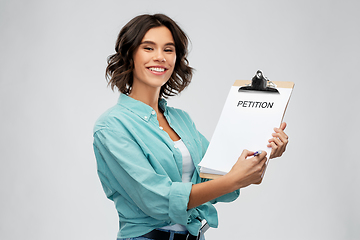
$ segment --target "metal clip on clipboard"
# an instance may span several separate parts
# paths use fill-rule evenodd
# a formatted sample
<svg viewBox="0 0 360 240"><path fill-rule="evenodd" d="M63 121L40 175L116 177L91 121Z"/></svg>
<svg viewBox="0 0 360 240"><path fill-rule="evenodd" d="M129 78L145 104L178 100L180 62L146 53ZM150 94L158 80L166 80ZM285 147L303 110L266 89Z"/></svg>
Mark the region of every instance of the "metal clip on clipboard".
<svg viewBox="0 0 360 240"><path fill-rule="evenodd" d="M260 70L259 69L256 73L256 74L252 79L251 84L244 86L239 88L238 92L245 91L253 90L254 91L262 91L272 93L278 93L279 95L279 91L276 89L276 85L272 82L266 77L264 76L262 71Z"/></svg>

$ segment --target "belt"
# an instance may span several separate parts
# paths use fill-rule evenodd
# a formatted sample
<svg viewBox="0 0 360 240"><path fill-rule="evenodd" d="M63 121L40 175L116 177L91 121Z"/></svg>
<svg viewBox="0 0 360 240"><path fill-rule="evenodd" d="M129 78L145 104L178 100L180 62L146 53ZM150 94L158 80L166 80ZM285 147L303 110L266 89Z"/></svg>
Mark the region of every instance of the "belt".
<svg viewBox="0 0 360 240"><path fill-rule="evenodd" d="M169 240L170 238L171 233L169 232L162 231L155 229L154 230L148 233L141 236L142 237L144 237L156 240ZM174 237L173 240L197 240L197 236L194 236L189 233L185 234L174 233Z"/></svg>

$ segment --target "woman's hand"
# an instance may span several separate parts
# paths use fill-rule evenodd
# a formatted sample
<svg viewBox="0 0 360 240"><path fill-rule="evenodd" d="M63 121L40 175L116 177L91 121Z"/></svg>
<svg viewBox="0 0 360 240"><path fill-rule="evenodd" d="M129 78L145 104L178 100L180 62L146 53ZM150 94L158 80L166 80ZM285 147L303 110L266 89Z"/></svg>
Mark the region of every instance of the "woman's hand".
<svg viewBox="0 0 360 240"><path fill-rule="evenodd" d="M242 153L230 171L230 172L223 176L213 180L200 183L193 185L189 198L188 209L193 208L211 200L233 191L247 186L253 184L260 184L267 166L267 160L265 151L255 157L253 152L244 149ZM280 157L285 150L288 143L288 137L284 132L287 123L282 123L280 128L275 128L275 132L272 139L269 139L268 147L272 147L270 158Z"/></svg>
<svg viewBox="0 0 360 240"><path fill-rule="evenodd" d="M272 134L273 138L272 138L268 140L269 144L267 146L272 148L270 156L270 159L282 156L283 153L285 152L287 144L288 144L288 137L285 133L284 131L287 125L284 121L279 128L274 128L275 133Z"/></svg>
<svg viewBox="0 0 360 240"><path fill-rule="evenodd" d="M267 153L264 151L260 154L256 156L253 156L254 152L249 151L244 149L237 162L234 165L231 170L227 175L227 177L231 177L235 181L236 189L242 188L247 186L251 184L260 184L263 176L266 169L267 163L266 165L267 160L266 155Z"/></svg>
<svg viewBox="0 0 360 240"><path fill-rule="evenodd" d="M190 193L188 205L188 209L193 208L218 197L236 190L247 186L251 184L257 184L261 183L264 172L266 168L266 163L267 159L265 150L260 155L254 156L254 152L243 150L242 154L232 168L229 173L216 179L192 185L191 193Z"/></svg>

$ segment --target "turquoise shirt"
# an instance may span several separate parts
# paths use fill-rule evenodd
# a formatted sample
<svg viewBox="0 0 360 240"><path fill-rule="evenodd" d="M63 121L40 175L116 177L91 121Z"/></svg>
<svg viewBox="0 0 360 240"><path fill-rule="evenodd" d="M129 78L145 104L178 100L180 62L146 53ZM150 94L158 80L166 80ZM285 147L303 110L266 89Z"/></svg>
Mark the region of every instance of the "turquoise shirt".
<svg viewBox="0 0 360 240"><path fill-rule="evenodd" d="M196 169L192 178L192 182L182 183L182 155L166 132L159 127L156 114L153 108L122 93L117 104L104 113L97 121L94 128L94 150L97 162L98 174L104 190L107 197L115 203L119 218L119 227L118 238L127 238L140 236L156 228L178 223L186 226L191 234L196 236L201 226L200 219L206 219L211 227L217 227L218 223L217 212L212 204L221 201L227 202L235 200L239 195L239 190L233 192L189 210L187 208L192 185L207 180L199 178L199 169L198 165L204 155L208 145L208 141L196 128L188 114L184 111L167 106L167 102L163 98L159 102L159 107L164 111L164 115L172 128L181 138L190 153Z"/></svg>

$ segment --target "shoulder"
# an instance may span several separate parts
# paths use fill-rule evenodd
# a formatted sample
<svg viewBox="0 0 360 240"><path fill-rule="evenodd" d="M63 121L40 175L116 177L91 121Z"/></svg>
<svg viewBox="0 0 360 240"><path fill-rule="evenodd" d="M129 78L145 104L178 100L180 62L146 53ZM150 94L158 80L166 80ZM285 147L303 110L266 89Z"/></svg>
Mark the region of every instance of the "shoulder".
<svg viewBox="0 0 360 240"><path fill-rule="evenodd" d="M96 121L94 125L93 132L95 133L100 130L104 130L105 129L113 131L119 131L121 130L121 126L123 126L123 123L129 121L127 120L133 116L131 116L131 112L127 109L118 104L110 108L102 114L100 116Z"/></svg>
<svg viewBox="0 0 360 240"><path fill-rule="evenodd" d="M172 107L167 107L168 114L172 117L180 118L189 122L189 123L193 123L193 122L189 114L185 111L184 110Z"/></svg>

